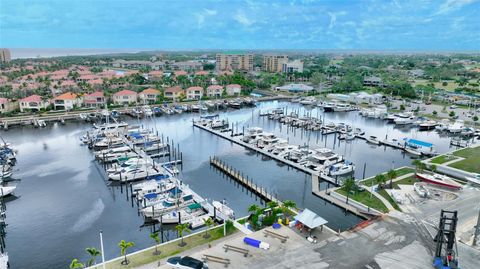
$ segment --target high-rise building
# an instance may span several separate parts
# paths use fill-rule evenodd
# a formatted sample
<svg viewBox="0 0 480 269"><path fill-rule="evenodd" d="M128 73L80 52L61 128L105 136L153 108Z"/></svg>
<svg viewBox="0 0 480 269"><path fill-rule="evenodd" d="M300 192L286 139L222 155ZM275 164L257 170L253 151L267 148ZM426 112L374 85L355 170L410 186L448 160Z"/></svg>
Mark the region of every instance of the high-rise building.
<svg viewBox="0 0 480 269"><path fill-rule="evenodd" d="M263 58L263 70L269 72L282 72L282 68L283 64L288 62L288 56L286 55L264 55Z"/></svg>
<svg viewBox="0 0 480 269"><path fill-rule="evenodd" d="M282 68L282 72L285 73L292 73L297 72L302 73L303 71L303 62L299 60L293 60L295 61L287 62L283 63Z"/></svg>
<svg viewBox="0 0 480 269"><path fill-rule="evenodd" d="M232 71L236 70L247 71L253 71L253 64L254 60L253 58L253 54L235 53L228 52L226 53L221 53L216 55L216 71Z"/></svg>
<svg viewBox="0 0 480 269"><path fill-rule="evenodd" d="M0 63L6 63L11 61L11 57L10 50L5 48L0 48Z"/></svg>

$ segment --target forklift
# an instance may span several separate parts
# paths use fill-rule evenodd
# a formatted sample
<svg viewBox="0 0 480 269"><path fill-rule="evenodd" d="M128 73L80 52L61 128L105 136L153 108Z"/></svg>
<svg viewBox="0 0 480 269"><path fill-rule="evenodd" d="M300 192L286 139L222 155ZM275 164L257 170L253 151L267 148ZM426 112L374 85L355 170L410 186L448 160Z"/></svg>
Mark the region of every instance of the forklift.
<svg viewBox="0 0 480 269"><path fill-rule="evenodd" d="M438 232L434 240L436 243L435 255L433 261L433 267L436 269L460 269L459 265L458 254L458 249L456 243L456 238L455 236L458 218L457 215L457 211L453 211L441 210L440 219L439 221Z"/></svg>

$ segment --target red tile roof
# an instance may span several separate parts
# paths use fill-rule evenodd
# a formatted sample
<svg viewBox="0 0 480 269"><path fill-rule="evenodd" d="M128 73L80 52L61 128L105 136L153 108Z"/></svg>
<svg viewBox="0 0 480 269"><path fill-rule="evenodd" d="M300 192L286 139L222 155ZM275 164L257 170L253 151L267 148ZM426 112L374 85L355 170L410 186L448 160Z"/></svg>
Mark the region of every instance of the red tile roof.
<svg viewBox="0 0 480 269"><path fill-rule="evenodd" d="M129 90L123 90L121 91L120 91L114 94L116 96L134 95L137 95L137 93L133 91Z"/></svg>
<svg viewBox="0 0 480 269"><path fill-rule="evenodd" d="M104 97L104 95L102 91L98 91L90 94L85 95L85 97L90 97L94 98L99 97Z"/></svg>
<svg viewBox="0 0 480 269"><path fill-rule="evenodd" d="M241 88L241 85L237 84L230 84L225 87L229 88Z"/></svg>
<svg viewBox="0 0 480 269"><path fill-rule="evenodd" d="M0 98L0 104L3 104L8 102L9 100L6 98Z"/></svg>
<svg viewBox="0 0 480 269"><path fill-rule="evenodd" d="M167 92L173 92L171 93L176 92L181 92L184 90L179 86L176 86L168 88L164 91Z"/></svg>
<svg viewBox="0 0 480 269"><path fill-rule="evenodd" d="M29 96L25 98L18 100L21 102L27 102L25 103L34 102L40 102L42 101L42 97L38 95L33 95Z"/></svg>
<svg viewBox="0 0 480 269"><path fill-rule="evenodd" d="M187 92L192 91L202 91L203 89L202 87L198 86L193 86L186 89Z"/></svg>
<svg viewBox="0 0 480 269"><path fill-rule="evenodd" d="M176 76L184 75L188 75L189 74L185 71L181 70L177 71L175 71L174 74Z"/></svg>
<svg viewBox="0 0 480 269"><path fill-rule="evenodd" d="M160 91L152 88L149 88L144 90L140 93L145 94L160 94Z"/></svg>
<svg viewBox="0 0 480 269"><path fill-rule="evenodd" d="M219 85L211 85L206 89L210 90L221 89L223 89L223 86Z"/></svg>
<svg viewBox="0 0 480 269"><path fill-rule="evenodd" d="M69 92L62 94L58 96L55 98L53 99L56 100L73 100L77 98L78 96L76 94Z"/></svg>

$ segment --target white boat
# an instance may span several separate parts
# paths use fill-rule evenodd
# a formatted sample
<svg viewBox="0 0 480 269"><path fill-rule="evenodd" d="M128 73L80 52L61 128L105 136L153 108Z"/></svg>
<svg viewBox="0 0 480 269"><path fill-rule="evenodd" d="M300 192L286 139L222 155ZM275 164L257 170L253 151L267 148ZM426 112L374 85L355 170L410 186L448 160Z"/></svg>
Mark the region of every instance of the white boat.
<svg viewBox="0 0 480 269"><path fill-rule="evenodd" d="M428 121L421 122L418 126L419 126L419 130L422 131L430 130L435 129L436 125L437 127L437 122L432 120L428 120Z"/></svg>
<svg viewBox="0 0 480 269"><path fill-rule="evenodd" d="M415 122L416 118L413 114L414 113L400 113L402 114L397 114L397 118L394 119L394 123L397 125L406 125L411 124Z"/></svg>
<svg viewBox="0 0 480 269"><path fill-rule="evenodd" d="M125 169L125 171L119 171L112 173L108 174L109 179L116 181L122 181L122 182L138 180L146 178L150 176L155 176L163 173L153 167L148 165L149 166L135 167L131 169Z"/></svg>
<svg viewBox="0 0 480 269"><path fill-rule="evenodd" d="M168 144L162 143L157 142L157 143L152 142L148 142L141 145L139 146L144 150L142 151L149 152L155 151L160 152L168 152Z"/></svg>
<svg viewBox="0 0 480 269"><path fill-rule="evenodd" d="M106 170L108 174L109 173L112 173L118 171L122 169L136 165L145 165L148 163L147 160L141 158L137 158L133 157L135 158L130 158L120 163L113 164L111 167Z"/></svg>
<svg viewBox="0 0 480 269"><path fill-rule="evenodd" d="M464 136L474 136L475 132L476 131L472 128L466 127L464 127L461 132L461 135Z"/></svg>
<svg viewBox="0 0 480 269"><path fill-rule="evenodd" d="M334 108L336 107L336 103L334 102L328 102L323 104L323 108L324 112L334 112Z"/></svg>
<svg viewBox="0 0 480 269"><path fill-rule="evenodd" d="M271 149L271 153L275 155L280 155L280 156L284 155L290 151L294 150L298 148L298 146L287 144L289 143L285 140L283 143L279 143L275 144L273 148Z"/></svg>
<svg viewBox="0 0 480 269"><path fill-rule="evenodd" d="M338 155L331 150L332 149L324 148L320 148L318 149L314 149L312 154L308 156L304 166L308 168L316 171L320 171L331 165L335 164L343 160L343 157Z"/></svg>
<svg viewBox="0 0 480 269"><path fill-rule="evenodd" d="M122 140L122 139L115 137L107 137L99 141L94 144L94 148L100 148L115 147L120 146L124 144Z"/></svg>
<svg viewBox="0 0 480 269"><path fill-rule="evenodd" d="M365 134L365 132L360 128L355 128L354 130L354 134L357 136L361 136Z"/></svg>
<svg viewBox="0 0 480 269"><path fill-rule="evenodd" d="M417 156L421 156L423 154L415 148L407 146L404 148L405 152L406 152L413 155Z"/></svg>
<svg viewBox="0 0 480 269"><path fill-rule="evenodd" d="M386 145L397 148L403 148L403 143L401 143L398 139L392 138L394 139L387 139L389 138L382 140L380 143L384 145Z"/></svg>
<svg viewBox="0 0 480 269"><path fill-rule="evenodd" d="M464 121L462 120L456 120L453 124L448 127L448 131L451 133L461 133L461 132L464 128Z"/></svg>
<svg viewBox="0 0 480 269"><path fill-rule="evenodd" d="M11 177L13 173L11 169L8 170L4 169L2 170L0 170L0 182L3 179L9 178Z"/></svg>
<svg viewBox="0 0 480 269"><path fill-rule="evenodd" d="M227 203L225 202L213 201L212 204L216 212L216 215L219 216L224 219L226 218L235 219L235 214L233 210L225 204Z"/></svg>
<svg viewBox="0 0 480 269"><path fill-rule="evenodd" d="M153 116L153 112L151 108L147 105L146 105L144 106L143 107L143 112L146 117L150 117Z"/></svg>
<svg viewBox="0 0 480 269"><path fill-rule="evenodd" d="M430 194L427 188L421 184L417 183L414 183L414 191L422 198L426 198L430 196Z"/></svg>
<svg viewBox="0 0 480 269"><path fill-rule="evenodd" d="M424 173L420 173L416 172L416 177L428 183L436 185L453 189L458 190L462 188L462 184L458 183L449 177L444 175L441 175L436 173L428 174Z"/></svg>
<svg viewBox="0 0 480 269"><path fill-rule="evenodd" d="M0 253L0 269L6 269L10 267L9 264L9 260L8 253L4 252L5 253Z"/></svg>
<svg viewBox="0 0 480 269"><path fill-rule="evenodd" d="M376 144L374 145L379 145L380 143L377 137L375 136L368 136L364 139L366 139L367 143Z"/></svg>
<svg viewBox="0 0 480 269"><path fill-rule="evenodd" d="M335 107L333 107L334 112L342 112L351 111L352 109L351 105L346 103L337 103Z"/></svg>
<svg viewBox="0 0 480 269"><path fill-rule="evenodd" d="M251 127L246 130L246 134L242 137L242 141L248 143L256 143L256 139L257 140L261 137L263 133L263 129L259 127Z"/></svg>
<svg viewBox="0 0 480 269"><path fill-rule="evenodd" d="M328 175L333 176L339 176L351 173L355 170L355 165L352 163L348 161L346 161L344 162L331 165L328 169Z"/></svg>
<svg viewBox="0 0 480 269"><path fill-rule="evenodd" d="M0 186L0 197L4 197L12 194L16 188L16 186Z"/></svg>
<svg viewBox="0 0 480 269"><path fill-rule="evenodd" d="M178 224L191 223L197 218L202 216L206 216L207 218L206 213L201 204L197 203L193 203L179 210L175 209L161 216L161 221L159 217L158 219L160 223L160 220L162 224Z"/></svg>
<svg viewBox="0 0 480 269"><path fill-rule="evenodd" d="M141 211L145 217L153 218L158 217L167 213L173 210L178 210L188 206L189 205L195 203L193 196L190 192L183 193L183 192L173 194L170 190L171 196L162 201L151 206L145 207Z"/></svg>
<svg viewBox="0 0 480 269"><path fill-rule="evenodd" d="M211 123L211 128L213 129L222 128L229 125L228 121L224 120L213 120Z"/></svg>
<svg viewBox="0 0 480 269"><path fill-rule="evenodd" d="M311 154L313 154L313 150L303 147L297 147L297 149L294 149L286 153L284 156L285 159L298 163L303 161Z"/></svg>
<svg viewBox="0 0 480 269"><path fill-rule="evenodd" d="M128 151L130 152L122 152L108 153L97 158L100 160L106 162L115 162L120 160L118 159L128 159L139 156L138 155L138 154L132 151Z"/></svg>
<svg viewBox="0 0 480 269"><path fill-rule="evenodd" d="M450 123L448 119L444 119L439 122L441 123L438 123L435 127L436 130L439 131L447 131L450 125Z"/></svg>
<svg viewBox="0 0 480 269"><path fill-rule="evenodd" d="M312 105L316 104L316 100L317 101L315 97L308 97L304 99L299 101L300 104L305 105Z"/></svg>
<svg viewBox="0 0 480 269"><path fill-rule="evenodd" d="M259 139L257 141L256 145L257 147L262 149L271 146L279 141L279 138L274 135L275 134L269 133L263 133L262 137Z"/></svg>
<svg viewBox="0 0 480 269"><path fill-rule="evenodd" d="M131 151L130 147L126 146L121 146L123 147L119 147L113 148L105 149L93 152L97 158L102 158L104 155L112 153L122 153L129 152Z"/></svg>

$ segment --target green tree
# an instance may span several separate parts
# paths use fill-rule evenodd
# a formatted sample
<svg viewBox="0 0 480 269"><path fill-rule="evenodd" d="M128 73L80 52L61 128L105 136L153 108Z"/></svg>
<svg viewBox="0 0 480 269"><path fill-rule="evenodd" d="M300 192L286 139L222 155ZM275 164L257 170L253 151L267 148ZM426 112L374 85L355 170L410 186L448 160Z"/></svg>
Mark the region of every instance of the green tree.
<svg viewBox="0 0 480 269"><path fill-rule="evenodd" d="M400 110L404 111L405 109L405 107L402 103L400 106Z"/></svg>
<svg viewBox="0 0 480 269"><path fill-rule="evenodd" d="M204 223L206 227L207 225L207 230L206 228L204 238L209 238L210 236L208 232L210 227L214 225L214 223L212 219L210 218L208 218L204 220Z"/></svg>
<svg viewBox="0 0 480 269"><path fill-rule="evenodd" d="M432 113L435 117L438 113L438 112L434 110Z"/></svg>
<svg viewBox="0 0 480 269"><path fill-rule="evenodd" d="M101 255L101 252L96 249L97 248L92 247L90 248L86 248L85 251L89 254L91 258L88 260L87 265L89 267L95 264L96 264L96 260L95 262L97 256Z"/></svg>
<svg viewBox="0 0 480 269"><path fill-rule="evenodd" d="M376 175L374 179L375 179L375 181L379 186L381 188L385 187L384 186L385 181L386 183L386 179L384 175L383 174L380 174Z"/></svg>
<svg viewBox="0 0 480 269"><path fill-rule="evenodd" d="M454 117L455 116L455 112L454 111L450 111L449 115L450 117Z"/></svg>
<svg viewBox="0 0 480 269"><path fill-rule="evenodd" d="M476 123L479 119L479 117L475 115L472 119L474 122L475 127L476 125Z"/></svg>
<svg viewBox="0 0 480 269"><path fill-rule="evenodd" d="M267 207L271 209L276 208L278 205L278 203L274 201L271 201L267 203Z"/></svg>
<svg viewBox="0 0 480 269"><path fill-rule="evenodd" d="M129 263L129 261L127 259L127 249L136 245L135 244L134 242L128 242L124 240L121 240L118 244L118 245L120 248L121 252L121 256L124 256L124 260L120 263L123 265L128 265Z"/></svg>
<svg viewBox="0 0 480 269"><path fill-rule="evenodd" d="M412 161L412 163L415 167L416 172L422 172L425 168L425 164L419 160L417 159L416 159Z"/></svg>
<svg viewBox="0 0 480 269"><path fill-rule="evenodd" d="M429 167L432 172L435 173L437 170L437 165L431 164L433 165L429 165L431 166Z"/></svg>
<svg viewBox="0 0 480 269"><path fill-rule="evenodd" d="M442 86L447 86L448 84L448 82L444 81L443 83L442 81Z"/></svg>
<svg viewBox="0 0 480 269"><path fill-rule="evenodd" d="M71 269L84 268L84 264L82 263L77 259L73 259L70 264L69 267Z"/></svg>
<svg viewBox="0 0 480 269"><path fill-rule="evenodd" d="M262 208L256 204L253 204L248 207L248 212L255 214L256 213L262 210Z"/></svg>
<svg viewBox="0 0 480 269"><path fill-rule="evenodd" d="M349 178L345 180L343 184L343 188L346 192L347 194L346 198L346 203L348 204L350 192L355 189L356 184L355 180L353 178Z"/></svg>
<svg viewBox="0 0 480 269"><path fill-rule="evenodd" d="M153 255L158 255L161 253L158 250L158 244L160 244L159 232L157 231L158 232L154 232L150 233L149 237L153 240L154 240L155 244L155 253L154 251Z"/></svg>
<svg viewBox="0 0 480 269"><path fill-rule="evenodd" d="M387 173L387 177L389 178L390 182L390 188L393 188L393 179L397 177L397 171L393 169L390 169Z"/></svg>
<svg viewBox="0 0 480 269"><path fill-rule="evenodd" d="M183 239L184 233L190 232L189 225L188 223L183 223L185 224L180 224L176 225L175 229L177 230L178 234L181 238L181 243L178 245L182 247L186 245L185 241L184 243L184 237Z"/></svg>
<svg viewBox="0 0 480 269"><path fill-rule="evenodd" d="M296 209L297 206L295 202L291 200L285 200L284 202L283 200L282 207L282 211L285 216L289 211L291 209Z"/></svg>

